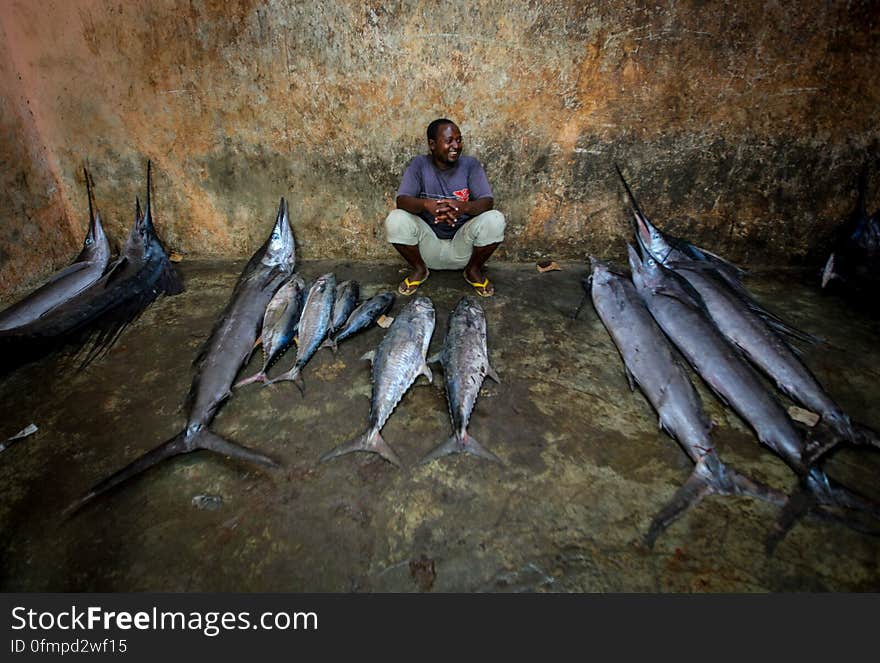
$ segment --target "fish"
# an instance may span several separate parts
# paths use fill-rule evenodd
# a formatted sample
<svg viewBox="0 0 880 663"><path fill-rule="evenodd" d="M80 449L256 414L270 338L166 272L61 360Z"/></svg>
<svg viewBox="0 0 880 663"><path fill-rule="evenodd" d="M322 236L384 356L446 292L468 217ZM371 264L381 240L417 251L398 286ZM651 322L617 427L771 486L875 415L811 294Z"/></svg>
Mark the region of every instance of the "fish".
<svg viewBox="0 0 880 663"><path fill-rule="evenodd" d="M393 292L385 291L372 297L358 306L349 316L341 328L337 330L334 336L325 340L321 347L331 348L335 354L339 343L353 335L371 326L383 315L388 314L394 303L396 298Z"/></svg>
<svg viewBox="0 0 880 663"><path fill-rule="evenodd" d="M330 326L328 330L328 335L333 335L343 326L352 312L356 307L358 303L360 291L358 282L353 280L347 280L337 285L335 299L333 307Z"/></svg>
<svg viewBox="0 0 880 663"><path fill-rule="evenodd" d="M777 524L777 530L768 541L768 552L772 550L799 517L811 509L829 511L837 509L855 509L880 519L880 508L869 500L831 481L820 466L807 464L804 459L805 443L781 404L764 386L756 370L748 364L737 349L723 337L710 318L701 297L683 277L662 266L650 253L637 233L641 255L629 244L628 251L633 283L652 316L667 336L716 395L751 427L761 442L785 462L799 478L803 499L789 499Z"/></svg>
<svg viewBox="0 0 880 663"><path fill-rule="evenodd" d="M875 211L873 215L868 214L866 205L867 167L859 175L857 204L855 209L836 232L832 244L832 250L822 271L821 282L821 289L830 289L831 282L838 282L843 288L857 293L863 290L874 290L880 281L880 211Z"/></svg>
<svg viewBox="0 0 880 663"><path fill-rule="evenodd" d="M261 342L264 360L263 365L259 372L236 383L233 388L238 388L254 382L266 382L268 369L278 360L294 341L303 306L306 287L303 278L298 274L294 274L276 293L266 307L261 328Z"/></svg>
<svg viewBox="0 0 880 663"><path fill-rule="evenodd" d="M89 226L80 252L70 265L54 274L41 286L17 302L0 312L0 331L15 328L33 321L67 300L73 297L99 279L107 268L110 260L111 251L108 239L103 229L99 212L93 209L93 195L88 171L84 168L89 206Z"/></svg>
<svg viewBox="0 0 880 663"><path fill-rule="evenodd" d="M822 339L795 327L762 306L751 294L741 281L745 271L721 257L705 249L696 246L687 241L667 234L658 229L642 211L633 193L619 168L615 166L628 196L632 209L634 229L638 234L642 228L642 239L655 257L665 265L672 263L681 264L686 263L692 266L694 270L699 269L715 276L722 282L749 308L763 318L767 325L776 331L801 341L814 344L823 343Z"/></svg>
<svg viewBox="0 0 880 663"><path fill-rule="evenodd" d="M703 408L702 402L691 381L675 357L670 343L646 307L630 279L613 271L606 263L591 257L591 274L583 285L589 293L598 315L620 353L631 390L638 386L659 416L658 425L678 443L695 465L691 475L670 501L653 519L645 538L646 544L651 547L660 533L687 510L709 495L748 495L782 506L786 500L785 495L730 468L722 462L714 448L711 437L712 425Z"/></svg>
<svg viewBox="0 0 880 663"><path fill-rule="evenodd" d="M376 453L395 466L401 466L400 458L381 436L381 430L404 395L420 375L424 375L430 383L434 379L426 360L426 355L435 326L435 311L430 298L418 296L408 303L397 316L375 351L368 352L363 359L372 361L371 374L372 388L369 427L365 433L328 451L320 457L319 462L325 462L333 458L357 451Z"/></svg>
<svg viewBox="0 0 880 663"><path fill-rule="evenodd" d="M304 304L298 328L297 351L295 363L291 369L275 378L267 380L265 384L269 385L282 381L293 381L304 397L304 383L301 376L301 371L315 353L327 335L331 321L336 289L336 282L335 275L330 272L321 276L314 282L309 291Z"/></svg>
<svg viewBox="0 0 880 663"><path fill-rule="evenodd" d="M295 265L295 243L289 220L287 201L282 198L270 236L253 255L241 273L229 300L193 363L196 370L186 402L187 418L184 430L97 484L64 511L68 515L75 513L99 496L168 458L202 449L276 468L279 464L269 457L230 441L211 431L209 427L220 408L231 395L231 386L236 376L251 355L266 307L278 289L292 275Z"/></svg>
<svg viewBox="0 0 880 663"><path fill-rule="evenodd" d="M750 361L774 381L778 389L807 409L820 415L823 422L845 439L855 441L855 434L850 419L823 388L817 379L791 348L753 308L744 305L741 299L710 271L695 266L692 260L671 260L668 252L656 250L664 247L663 242L654 237L643 219L636 218L637 232L641 240L664 265L684 277L700 296L713 322L724 337L743 352Z"/></svg>
<svg viewBox="0 0 880 663"><path fill-rule="evenodd" d="M147 194L143 215L140 210L140 202L136 200L135 223L118 258L96 282L32 322L10 330L0 331L0 354L4 359L0 372L4 372L46 355L66 345L77 347L77 354L86 353L79 367L84 368L111 348L125 328L162 294L171 296L183 291L184 285L169 259L156 233L152 218L150 193L151 185L151 165L147 163Z"/></svg>
<svg viewBox="0 0 880 663"><path fill-rule="evenodd" d="M464 296L458 303L450 316L443 349L433 360L438 362L443 366L446 397L454 434L420 460L422 464L450 454L464 453L502 464L501 460L493 453L484 448L477 440L468 434L467 427L485 377L500 383L500 378L489 362L487 343L487 327L485 313L477 301Z"/></svg>

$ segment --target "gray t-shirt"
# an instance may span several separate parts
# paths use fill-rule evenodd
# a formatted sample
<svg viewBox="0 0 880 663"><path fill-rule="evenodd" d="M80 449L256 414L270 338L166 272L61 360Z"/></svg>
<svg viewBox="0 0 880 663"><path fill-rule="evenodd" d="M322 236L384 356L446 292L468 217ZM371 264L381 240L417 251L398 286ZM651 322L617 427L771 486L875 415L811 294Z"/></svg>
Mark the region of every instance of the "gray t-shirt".
<svg viewBox="0 0 880 663"><path fill-rule="evenodd" d="M397 196L409 196L439 200L444 199L465 201L493 197L493 193L482 165L476 158L464 155L460 156L455 166L448 170L440 170L434 164L431 155L417 155L408 165L403 175ZM421 216L440 239L451 239L455 233L470 217L463 214L457 220L454 227L445 223L435 224L431 215L424 211Z"/></svg>

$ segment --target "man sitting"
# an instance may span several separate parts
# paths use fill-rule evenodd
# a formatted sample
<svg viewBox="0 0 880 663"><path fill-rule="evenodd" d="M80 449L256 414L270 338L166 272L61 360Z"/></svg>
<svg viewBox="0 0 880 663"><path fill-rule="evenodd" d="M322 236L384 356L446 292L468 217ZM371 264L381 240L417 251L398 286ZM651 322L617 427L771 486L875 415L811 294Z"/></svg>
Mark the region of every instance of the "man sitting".
<svg viewBox="0 0 880 663"><path fill-rule="evenodd" d="M411 266L412 271L399 286L398 291L404 295L412 295L428 277L431 269L463 269L465 279L481 297L491 297L495 288L483 272L483 266L504 238L505 217L494 208L493 193L482 165L476 158L462 155L462 137L459 128L450 120L441 118L430 123L427 128L429 154L416 156L405 169L396 199L397 209L391 211L385 221L387 239Z"/></svg>

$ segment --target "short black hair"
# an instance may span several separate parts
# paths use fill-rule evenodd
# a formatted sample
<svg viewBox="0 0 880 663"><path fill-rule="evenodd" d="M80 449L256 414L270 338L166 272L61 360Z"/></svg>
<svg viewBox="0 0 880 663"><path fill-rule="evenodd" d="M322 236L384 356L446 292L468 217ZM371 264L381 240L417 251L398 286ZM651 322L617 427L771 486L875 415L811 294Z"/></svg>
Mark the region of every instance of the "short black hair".
<svg viewBox="0 0 880 663"><path fill-rule="evenodd" d="M455 125L454 121L444 118L439 118L434 120L428 125L426 133L428 140L435 140L439 129L442 125L449 124Z"/></svg>

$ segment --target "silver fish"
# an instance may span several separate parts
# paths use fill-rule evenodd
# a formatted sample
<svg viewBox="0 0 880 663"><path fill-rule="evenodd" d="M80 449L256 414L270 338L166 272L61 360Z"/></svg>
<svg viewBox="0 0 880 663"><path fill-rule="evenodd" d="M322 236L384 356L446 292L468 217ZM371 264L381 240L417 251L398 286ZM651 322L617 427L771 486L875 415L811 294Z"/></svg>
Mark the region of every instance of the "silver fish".
<svg viewBox="0 0 880 663"><path fill-rule="evenodd" d="M231 386L237 374L251 355L266 306L282 283L292 274L295 264L295 243L289 223L287 202L282 198L272 233L265 243L252 257L240 275L230 299L194 363L196 371L187 401L187 422L183 431L96 485L85 495L67 509L70 514L112 488L168 458L200 449L204 449L270 466L278 465L272 459L223 438L208 428L220 407L231 394Z"/></svg>
<svg viewBox="0 0 880 663"><path fill-rule="evenodd" d="M369 429L362 435L338 446L320 457L321 462L356 451L375 452L396 466L401 464L397 455L381 436L380 431L401 399L418 377L424 374L430 382L434 378L425 360L435 325L435 312L430 299L419 295L406 305L395 319L375 351L366 354L363 358L372 360L371 378L373 387L372 391Z"/></svg>
<svg viewBox="0 0 880 663"><path fill-rule="evenodd" d="M443 349L436 358L444 369L446 397L453 428L453 435L423 458L422 463L451 454L465 453L500 463L500 459L467 433L467 426L483 382L486 376L500 384L499 377L489 362L487 344L487 329L484 311L477 301L468 297L462 297L450 316Z"/></svg>
<svg viewBox="0 0 880 663"><path fill-rule="evenodd" d="M343 325L332 338L328 338L321 346L331 348L335 353L340 342L375 323L379 318L390 310L395 301L395 295L387 291L378 294L358 306L349 316Z"/></svg>
<svg viewBox="0 0 880 663"><path fill-rule="evenodd" d="M358 281L348 280L337 285L335 298L328 335L333 335L343 326L352 312L356 307L359 299L360 293Z"/></svg>
<svg viewBox="0 0 880 663"><path fill-rule="evenodd" d="M710 494L731 495L747 494L780 505L785 504L786 496L727 467L715 452L710 435L711 424L703 408L701 400L684 370L675 359L669 342L648 311L630 280L612 271L606 264L591 258L592 268L588 286L595 309L621 354L631 390L637 384L659 416L659 426L677 441L695 465L692 474L671 500L655 517L645 538L650 547L662 531L689 508Z"/></svg>
<svg viewBox="0 0 880 663"><path fill-rule="evenodd" d="M276 293L266 308L261 329L261 342L264 360L262 368L254 375L239 381L233 387L237 388L255 382L267 382L267 370L278 360L293 342L300 320L306 288L303 278L298 274L294 274Z"/></svg>
<svg viewBox="0 0 880 663"><path fill-rule="evenodd" d="M327 335L331 319L336 289L336 280L334 274L328 273L319 277L311 287L307 296L300 319L297 346L297 355L294 365L290 370L275 378L268 380L266 385L288 380L293 381L304 396L304 383L301 376L301 371L315 353Z"/></svg>
<svg viewBox="0 0 880 663"><path fill-rule="evenodd" d="M110 246L102 226L99 212L93 210L93 199L88 171L84 169L89 203L89 226L81 251L72 264L54 274L41 286L19 301L0 312L0 330L11 329L32 322L47 312L81 292L100 278L109 264Z"/></svg>

